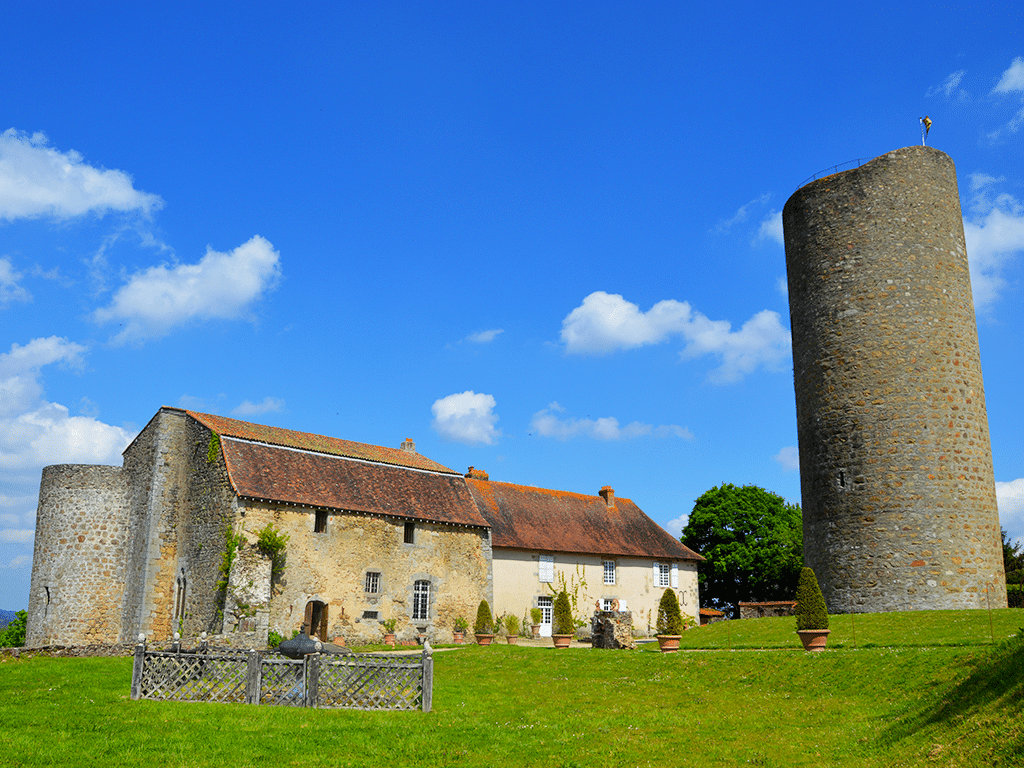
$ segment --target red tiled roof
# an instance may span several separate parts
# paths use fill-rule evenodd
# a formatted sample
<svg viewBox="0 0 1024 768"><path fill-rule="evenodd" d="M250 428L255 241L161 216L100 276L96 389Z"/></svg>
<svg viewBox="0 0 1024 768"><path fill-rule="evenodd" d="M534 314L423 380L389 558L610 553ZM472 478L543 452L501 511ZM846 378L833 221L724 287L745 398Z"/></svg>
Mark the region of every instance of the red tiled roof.
<svg viewBox="0 0 1024 768"><path fill-rule="evenodd" d="M232 485L238 495L262 500L395 516L419 520L483 527L489 525L478 512L462 476L420 471L394 466L232 439L222 434L221 446Z"/></svg>
<svg viewBox="0 0 1024 768"><path fill-rule="evenodd" d="M715 609L705 608L700 608L699 613L702 616L721 616L725 614L723 612Z"/></svg>
<svg viewBox="0 0 1024 768"><path fill-rule="evenodd" d="M466 478L479 511L492 527L492 546L543 551L646 557L685 560L703 560L701 556L688 548L669 534L628 499L615 498L615 508L609 508L602 497L476 479Z"/></svg>
<svg viewBox="0 0 1024 768"><path fill-rule="evenodd" d="M459 473L415 452L362 443L281 428L250 423L226 417L190 411L185 412L221 437L234 437L268 444L288 447L388 464L451 474Z"/></svg>

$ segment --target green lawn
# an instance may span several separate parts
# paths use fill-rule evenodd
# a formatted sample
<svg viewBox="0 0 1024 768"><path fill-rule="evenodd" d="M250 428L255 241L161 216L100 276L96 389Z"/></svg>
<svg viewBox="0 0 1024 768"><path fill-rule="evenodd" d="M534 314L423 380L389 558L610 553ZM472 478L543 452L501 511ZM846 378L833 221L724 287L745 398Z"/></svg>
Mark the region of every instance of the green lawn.
<svg viewBox="0 0 1024 768"><path fill-rule="evenodd" d="M135 702L128 699L131 659L7 659L0 662L0 766L274 766L624 766L737 765L787 766L1018 765L1024 752L1024 639L1010 636L1024 623L1024 609L993 612L996 645L991 642L987 612L930 612L856 616L857 648L853 647L849 617L833 617L835 648L817 655L798 651L792 619L750 620L689 631L683 637L691 648L713 648L664 656L655 652L569 651L501 645L436 653L433 713L370 713L230 705Z"/></svg>

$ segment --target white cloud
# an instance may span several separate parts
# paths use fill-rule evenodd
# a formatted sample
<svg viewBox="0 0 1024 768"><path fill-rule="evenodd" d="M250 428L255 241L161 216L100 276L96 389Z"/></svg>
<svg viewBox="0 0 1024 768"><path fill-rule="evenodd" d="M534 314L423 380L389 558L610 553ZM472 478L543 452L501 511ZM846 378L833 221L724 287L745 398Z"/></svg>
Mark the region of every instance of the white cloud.
<svg viewBox="0 0 1024 768"><path fill-rule="evenodd" d="M1024 250L1024 208L1018 200L1009 194L1000 194L994 197L987 194L987 188L998 180L980 173L972 177L972 187L976 192L971 204L972 214L970 218L965 216L963 221L975 307L980 312L996 302L1005 283L1002 274L1003 267L1019 253Z"/></svg>
<svg viewBox="0 0 1024 768"><path fill-rule="evenodd" d="M10 560L5 566L12 569L28 568L31 564L33 558L29 555L19 555Z"/></svg>
<svg viewBox="0 0 1024 768"><path fill-rule="evenodd" d="M680 354L683 360L708 355L721 357L722 363L709 377L711 381L721 383L737 381L761 365L775 369L788 356L791 343L790 332L781 325L778 313L763 310L744 323L738 331L732 331L729 321L712 321L686 303L668 299L657 303L646 313L620 295L598 291L591 294L562 321L561 339L570 354L598 354L631 349L645 345L661 343L673 336L681 336L687 344Z"/></svg>
<svg viewBox="0 0 1024 768"><path fill-rule="evenodd" d="M279 254L267 240L257 235L228 254L208 249L206 255L196 264L159 265L135 274L115 295L110 306L95 311L94 318L101 323L121 321L126 324L124 330L114 337L117 342L134 341L166 334L173 326L195 319L235 319L245 316L251 303L273 288L280 276Z"/></svg>
<svg viewBox="0 0 1024 768"><path fill-rule="evenodd" d="M622 427L615 417L604 417L596 419L584 418L561 418L555 414L565 411L557 402L552 402L548 407L534 414L530 426L531 430L544 437L552 437L563 440L578 436L584 436L601 440L618 440L650 436L662 438L673 436L691 440L695 438L688 428L675 425L664 425L656 426L634 421Z"/></svg>
<svg viewBox="0 0 1024 768"><path fill-rule="evenodd" d="M163 206L161 197L135 190L131 176L122 171L101 169L88 165L80 154L72 150L63 153L48 146L48 141L41 132L30 135L11 128L0 134L0 220L47 216L64 219L92 212L101 215L109 211L138 212L148 215Z"/></svg>
<svg viewBox="0 0 1024 768"><path fill-rule="evenodd" d="M931 96L941 94L948 98L956 92L967 70L960 70L950 74L941 85L929 88L926 93L926 96ZM966 95L964 91L960 91L961 97Z"/></svg>
<svg viewBox="0 0 1024 768"><path fill-rule="evenodd" d="M285 406L285 400L268 396L261 402L256 404L246 400L231 411L232 415L244 416L274 412L281 412Z"/></svg>
<svg viewBox="0 0 1024 768"><path fill-rule="evenodd" d="M34 529L21 529L19 530L10 529L6 530L0 530L0 543L11 543L24 544L31 543L34 538Z"/></svg>
<svg viewBox="0 0 1024 768"><path fill-rule="evenodd" d="M799 454L797 446L788 446L782 448L773 458L779 463L784 471L795 471L799 470Z"/></svg>
<svg viewBox="0 0 1024 768"><path fill-rule="evenodd" d="M1002 75L999 81L993 90L993 93L1006 93L1016 91L1024 91L1024 58L1018 57L1013 60L1010 66Z"/></svg>
<svg viewBox="0 0 1024 768"><path fill-rule="evenodd" d="M720 223L716 229L716 232L720 233L729 229L733 226L746 220L749 215L749 209L754 206L765 205L770 198L770 193L765 193L739 207L731 218Z"/></svg>
<svg viewBox="0 0 1024 768"><path fill-rule="evenodd" d="M5 308L14 302L19 301L23 302L31 300L31 296L26 289L18 284L23 275L15 271L12 263L8 257L0 257L0 308Z"/></svg>
<svg viewBox="0 0 1024 768"><path fill-rule="evenodd" d="M970 183L970 188L972 192L976 192L995 183L1004 181L1006 177L994 177L988 174L977 172L969 175Z"/></svg>
<svg viewBox="0 0 1024 768"><path fill-rule="evenodd" d="M491 395L470 391L453 394L435 401L431 407L434 418L432 426L439 434L448 439L468 444L480 443L491 445L502 433L494 427L499 418L493 411L496 405L496 399Z"/></svg>
<svg viewBox="0 0 1024 768"><path fill-rule="evenodd" d="M39 381L42 367L56 363L77 366L82 364L85 347L59 337L37 338L25 345L12 344L10 352L0 354L0 469L9 470L33 469L56 463L120 463L120 453L135 435L131 431L105 424L92 417L70 416L66 406L42 400L42 387Z"/></svg>
<svg viewBox="0 0 1024 768"><path fill-rule="evenodd" d="M788 298L788 281L786 277L778 277L776 280L776 288L781 295Z"/></svg>
<svg viewBox="0 0 1024 768"><path fill-rule="evenodd" d="M1020 478L1007 482L996 482L996 492L1000 521L1002 526L1007 532L1011 540L1020 540L1024 544L1024 478Z"/></svg>
<svg viewBox="0 0 1024 768"><path fill-rule="evenodd" d="M504 329L491 329L472 334L466 337L466 341L482 344L491 342L500 334L504 332Z"/></svg>
<svg viewBox="0 0 1024 768"><path fill-rule="evenodd" d="M782 219L782 212L773 209L761 222L758 232L758 239L766 239L771 240L784 247L784 231Z"/></svg>
<svg viewBox="0 0 1024 768"><path fill-rule="evenodd" d="M669 521L665 527L670 534L677 539L681 537L683 529L687 526L689 515L685 513L680 516Z"/></svg>

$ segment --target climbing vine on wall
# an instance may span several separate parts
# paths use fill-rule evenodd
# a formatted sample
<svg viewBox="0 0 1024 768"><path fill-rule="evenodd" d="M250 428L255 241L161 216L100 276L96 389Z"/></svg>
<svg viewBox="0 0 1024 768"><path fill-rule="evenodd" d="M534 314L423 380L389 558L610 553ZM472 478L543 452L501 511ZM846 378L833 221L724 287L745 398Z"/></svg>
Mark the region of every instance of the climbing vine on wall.
<svg viewBox="0 0 1024 768"><path fill-rule="evenodd" d="M569 599L571 606L572 620L577 628L584 626L587 622L580 612L581 600L585 605L588 601L587 596L587 581L578 564L568 583L563 572L558 572L556 576L558 583L557 589L552 583L547 584L551 594L556 596L561 592L565 592Z"/></svg>
<svg viewBox="0 0 1024 768"><path fill-rule="evenodd" d="M220 450L220 439L218 434L214 432L211 432L211 436L209 441L207 455L207 463L213 463L218 459Z"/></svg>
<svg viewBox="0 0 1024 768"><path fill-rule="evenodd" d="M268 523L258 534L257 548L272 559L272 576L279 576L285 569L285 550L290 536L274 528L272 523Z"/></svg>

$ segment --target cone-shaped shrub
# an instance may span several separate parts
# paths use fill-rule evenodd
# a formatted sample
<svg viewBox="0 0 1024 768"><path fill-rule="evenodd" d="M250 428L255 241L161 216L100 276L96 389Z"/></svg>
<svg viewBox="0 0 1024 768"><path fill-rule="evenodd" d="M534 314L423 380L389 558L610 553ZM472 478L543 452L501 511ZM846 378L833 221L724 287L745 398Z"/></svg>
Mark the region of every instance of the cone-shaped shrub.
<svg viewBox="0 0 1024 768"><path fill-rule="evenodd" d="M572 617L571 606L567 593L564 591L559 592L554 602L553 609L553 634L559 635L574 634L575 630L574 622Z"/></svg>
<svg viewBox="0 0 1024 768"><path fill-rule="evenodd" d="M797 604L795 610L798 630L821 629L827 629L829 623L826 605L817 580L813 570L805 567L802 571L799 580L796 595Z"/></svg>
<svg viewBox="0 0 1024 768"><path fill-rule="evenodd" d="M670 588L665 590L659 603L658 613L656 625L657 635L680 635L683 630L683 622L678 600L673 590Z"/></svg>
<svg viewBox="0 0 1024 768"><path fill-rule="evenodd" d="M493 620L490 608L486 600L482 600L479 605L476 618L474 625L474 630L475 634L493 634Z"/></svg>

